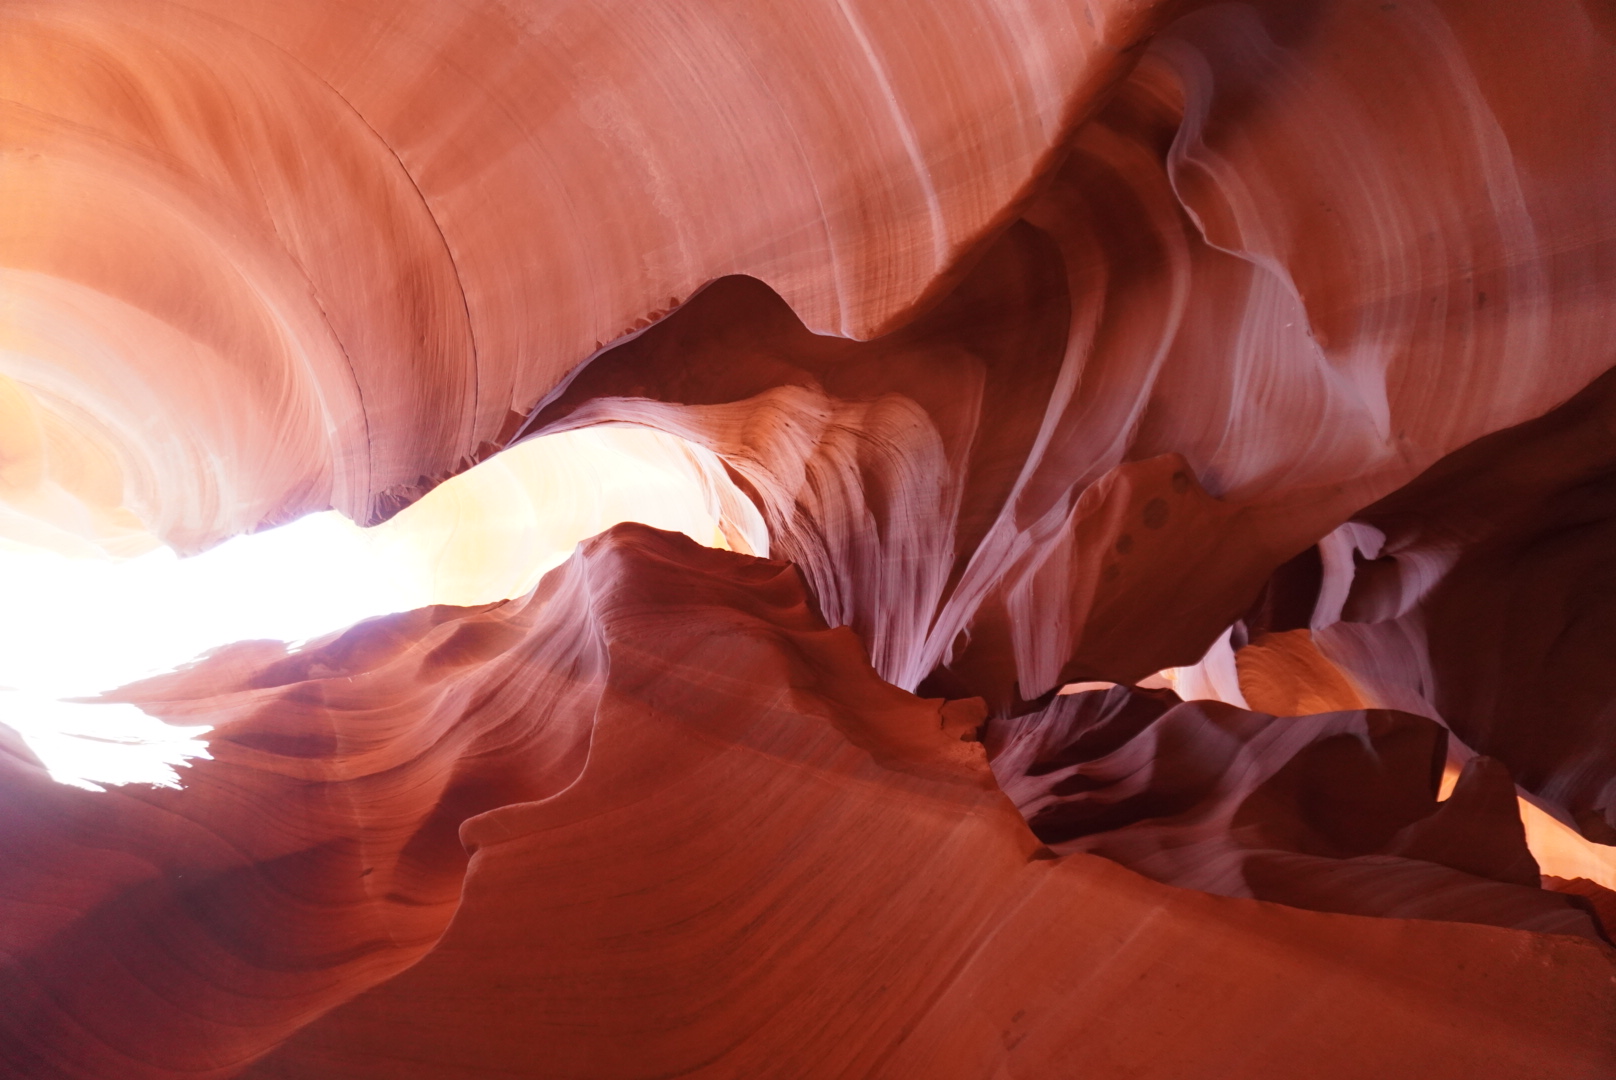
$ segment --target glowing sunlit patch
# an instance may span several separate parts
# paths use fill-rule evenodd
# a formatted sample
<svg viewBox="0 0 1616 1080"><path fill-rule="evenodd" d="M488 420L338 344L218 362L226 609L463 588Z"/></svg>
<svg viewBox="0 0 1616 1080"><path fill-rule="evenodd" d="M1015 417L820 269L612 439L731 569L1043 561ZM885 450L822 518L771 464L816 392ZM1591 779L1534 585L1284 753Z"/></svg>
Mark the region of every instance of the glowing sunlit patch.
<svg viewBox="0 0 1616 1080"><path fill-rule="evenodd" d="M1528 847L1544 875L1568 879L1583 878L1610 889L1616 889L1616 849L1590 841L1525 798L1517 796L1517 800ZM1445 767L1438 794L1439 801L1446 801L1455 789L1461 770L1459 765L1450 760Z"/></svg>
<svg viewBox="0 0 1616 1080"><path fill-rule="evenodd" d="M181 784L178 769L190 759L209 757L203 737L212 728L171 726L128 704L67 702L20 691L0 691L0 718L17 732L58 782L100 791L108 784L140 783L178 788Z"/></svg>
<svg viewBox="0 0 1616 1080"><path fill-rule="evenodd" d="M1064 696L1096 690L1108 690L1118 684L1099 680L1066 684L1058 690L1058 696Z"/></svg>
<svg viewBox="0 0 1616 1080"><path fill-rule="evenodd" d="M525 594L584 539L626 520L686 534L700 543L766 556L768 539L757 509L731 484L716 456L675 437L640 428L615 426L569 432L523 443L443 484L383 525L364 530L334 512L315 514L271 531L235 538L187 560L165 548L123 561L82 558L0 541L0 592L8 605L0 632L0 722L16 730L57 779L86 786L127 783L177 784L176 765L205 753L204 728L173 728L126 704L72 702L178 666L213 648L239 640L270 639L299 644L373 616L436 604L474 605Z"/></svg>

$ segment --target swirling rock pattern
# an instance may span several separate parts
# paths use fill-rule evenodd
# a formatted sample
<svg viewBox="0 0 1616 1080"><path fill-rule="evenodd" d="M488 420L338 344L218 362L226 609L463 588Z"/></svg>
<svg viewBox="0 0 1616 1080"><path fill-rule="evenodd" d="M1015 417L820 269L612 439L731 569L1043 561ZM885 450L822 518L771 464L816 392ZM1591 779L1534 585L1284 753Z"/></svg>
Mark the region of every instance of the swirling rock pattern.
<svg viewBox="0 0 1616 1080"><path fill-rule="evenodd" d="M1174 692L1116 688L1060 697L1046 710L989 726L995 771L1039 838L1059 852L1091 850L1158 880L1226 895L1258 897L1314 909L1406 918L1442 918L1601 938L1600 922L1590 906L1539 888L1539 869L1528 850L1508 771L1491 758L1472 758L1446 801L1436 801L1446 749L1445 731L1431 719L1379 710L1273 718L1214 702L1179 703Z"/></svg>
<svg viewBox="0 0 1616 1080"><path fill-rule="evenodd" d="M995 784L974 730L981 707L917 698L877 678L852 632L824 626L791 566L703 548L675 534L623 525L592 542L530 597L483 610L438 608L372 622L295 655L247 645L126 693L160 715L218 720L214 760L197 763L188 789L94 793L52 786L18 766L7 817L31 816L27 847L7 852L10 889L38 879L6 925L32 924L7 975L4 1060L19 1075L228 1076L268 1051L247 1076L334 1076L974 1075L1002 1066L1044 1076L1075 1054L1168 1075L1260 1040L1253 1068L1352 1076L1411 1063L1594 1076L1609 1047L1594 1038L1611 993L1567 998L1562 981L1593 988L1610 968L1602 948L1570 937L1524 935L1504 948L1495 929L1330 916L1165 888L1087 854L1051 859ZM1318 1040L1348 1042L1364 1022L1380 1029L1349 1061L1315 1062ZM1297 1023L1275 1033L1271 1013L1312 984ZM1136 994L1131 1026L1116 1032L1116 997ZM1189 1015L1195 1025L1165 1043L1157 1032ZM1249 971L1230 961L1253 953L1266 959Z"/></svg>
<svg viewBox="0 0 1616 1080"><path fill-rule="evenodd" d="M1468 746L1508 763L1524 787L1558 808L1592 840L1616 842L1616 748L1608 734L1610 671L1599 659L1616 636L1616 623L1608 614L1612 568L1605 551L1613 524L1611 495L1616 461L1616 378L1607 375L1546 416L1486 437L1442 460L1403 489L1359 513L1353 528L1369 527L1370 553L1357 550L1338 567L1340 610L1320 613L1331 620L1318 636L1329 652L1380 695L1418 699L1427 713L1441 717Z"/></svg>
<svg viewBox="0 0 1616 1080"><path fill-rule="evenodd" d="M375 523L514 440L609 422L683 437L754 504L773 562L630 524L603 533L518 599L376 619L300 649L247 641L114 695L168 721L215 728L184 789L56 787L19 741L0 738L0 1061L18 1077L730 1077L1359 1076L1607 1078L1616 1068L1612 894L1592 879L1539 875L1516 791L1596 845L1616 841L1608 569L1616 240L1616 18L1576 0L1170 2L414 0L386 7L286 2L18 0L0 9L0 531L9 542L121 555L161 540L187 552L327 506ZM1129 685L1215 659L1225 702Z"/></svg>
<svg viewBox="0 0 1616 1080"><path fill-rule="evenodd" d="M419 0L378 13L315 3L170 3L136 6L78 1L8 4L3 14L6 142L26 148L7 169L3 240L13 348L35 361L17 372L41 409L60 408L88 454L111 459L98 486L76 473L50 479L83 502L113 486L157 535L186 549L331 504L363 522L386 515L512 434L511 420L599 347L659 317L716 276L745 272L772 284L815 330L864 337L900 321L1029 186L1150 26L1154 6L1141 0L1084 11L1055 0L1030 7L973 0L900 14L832 0L766 6ZM73 424L72 406L93 413L95 425Z"/></svg>

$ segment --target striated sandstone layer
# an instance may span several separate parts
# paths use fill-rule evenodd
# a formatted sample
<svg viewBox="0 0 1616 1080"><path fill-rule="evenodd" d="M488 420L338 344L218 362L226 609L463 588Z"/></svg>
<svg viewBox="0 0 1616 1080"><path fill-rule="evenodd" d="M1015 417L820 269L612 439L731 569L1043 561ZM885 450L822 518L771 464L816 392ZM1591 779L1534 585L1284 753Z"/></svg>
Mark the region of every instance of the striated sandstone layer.
<svg viewBox="0 0 1616 1080"><path fill-rule="evenodd" d="M693 445L683 467L714 504L730 552L631 523L605 531L517 598L377 618L301 648L246 641L112 695L168 722L214 728L182 788L66 789L0 727L0 1066L21 1078L918 1077L1607 1077L1616 1072L1616 685L1612 681L1616 425L1616 16L1577 0L1258 1L412 0L381 7L296 0L9 0L0 19L0 539L104 558L164 543L189 552L329 506L373 524L519 439L606 424L640 425ZM532 579L508 551L466 555L451 577L503 594Z"/></svg>
<svg viewBox="0 0 1616 1080"><path fill-rule="evenodd" d="M589 544L530 597L482 610L439 608L371 622L295 655L243 645L202 666L130 688L124 695L165 718L214 720L213 759L195 764L186 791L126 789L105 795L54 786L19 763L8 780L8 816L30 814L27 846L6 852L11 880L50 905L12 906L6 925L26 929L26 961L7 971L4 1059L20 1075L229 1076L266 1051L250 1077L899 1075L906 1076L1058 1075L1076 1055L1096 1068L1165 1077L1243 1061L1253 1075L1597 1076L1608 1055L1609 951L1585 939L1474 926L1328 915L1168 888L1086 854L1052 859L994 783L983 746L968 740L981 708L914 697L877 678L852 633L824 626L793 568L622 525ZM1319 1062L1320 1043L1354 1049Z"/></svg>

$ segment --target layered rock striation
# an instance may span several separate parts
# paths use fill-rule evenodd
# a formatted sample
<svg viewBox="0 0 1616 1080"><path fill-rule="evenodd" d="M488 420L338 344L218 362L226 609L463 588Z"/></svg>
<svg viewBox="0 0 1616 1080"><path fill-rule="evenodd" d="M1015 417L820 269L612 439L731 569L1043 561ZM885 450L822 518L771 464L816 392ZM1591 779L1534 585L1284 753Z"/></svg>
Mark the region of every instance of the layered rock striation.
<svg viewBox="0 0 1616 1080"><path fill-rule="evenodd" d="M1574 0L1196 3L952 0L939 4L414 0L393 6L56 0L0 6L0 532L10 542L116 556L161 541L188 552L328 506L371 524L515 441L603 424L639 424L695 445L734 552L630 523L602 532L520 598L383 617L302 647L243 642L113 695L169 722L214 728L182 790L55 786L20 741L0 740L0 1063L23 1077L1049 1077L1608 1077L1616 1067L1615 899L1616 742L1608 667L1616 344L1616 18ZM1563 832L1592 878L1540 862L1517 798Z"/></svg>

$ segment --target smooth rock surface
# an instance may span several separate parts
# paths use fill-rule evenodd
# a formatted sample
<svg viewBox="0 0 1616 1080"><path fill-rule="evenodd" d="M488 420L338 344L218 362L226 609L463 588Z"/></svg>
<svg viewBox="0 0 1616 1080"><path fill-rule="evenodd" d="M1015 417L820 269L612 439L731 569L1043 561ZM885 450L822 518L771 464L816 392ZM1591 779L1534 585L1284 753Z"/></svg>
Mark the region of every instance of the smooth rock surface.
<svg viewBox="0 0 1616 1080"><path fill-rule="evenodd" d="M122 557L165 543L187 553L327 507L372 525L524 437L631 423L696 446L681 463L731 552L632 523L604 531L536 584L507 547L462 555L446 579L476 602L373 619L302 648L243 641L113 695L167 722L214 729L181 788L67 789L0 723L0 1067L35 1078L848 1077L1608 1078L1616 1072L1616 954L1608 945L1616 820L1612 463L1616 461L1616 17L1578 0L1265 0L1250 3L1012 0L409 0L384 6L292 0L19 0L0 8L0 539L85 557ZM1551 866L1543 820L1572 838Z"/></svg>

